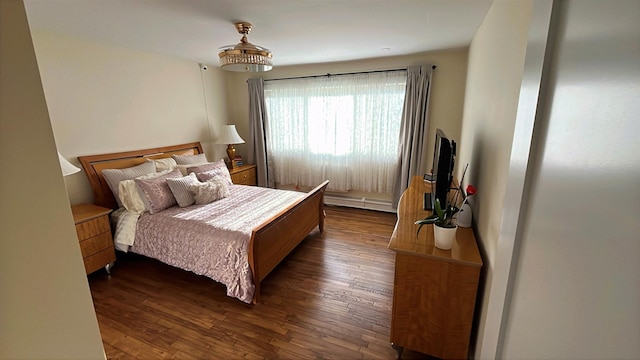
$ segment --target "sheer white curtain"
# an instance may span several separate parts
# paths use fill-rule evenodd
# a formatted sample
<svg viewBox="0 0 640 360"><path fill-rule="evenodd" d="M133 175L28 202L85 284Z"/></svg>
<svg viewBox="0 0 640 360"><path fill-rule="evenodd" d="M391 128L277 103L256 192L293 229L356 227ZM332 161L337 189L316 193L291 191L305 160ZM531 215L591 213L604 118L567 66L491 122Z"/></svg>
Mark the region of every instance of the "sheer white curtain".
<svg viewBox="0 0 640 360"><path fill-rule="evenodd" d="M265 81L265 99L268 116L266 131L269 174L275 178L275 182L286 185L315 186L325 179L330 179L329 189L336 191L347 191L352 190L390 194L393 190L399 153L399 134L405 93L406 71L389 71L305 78Z"/></svg>

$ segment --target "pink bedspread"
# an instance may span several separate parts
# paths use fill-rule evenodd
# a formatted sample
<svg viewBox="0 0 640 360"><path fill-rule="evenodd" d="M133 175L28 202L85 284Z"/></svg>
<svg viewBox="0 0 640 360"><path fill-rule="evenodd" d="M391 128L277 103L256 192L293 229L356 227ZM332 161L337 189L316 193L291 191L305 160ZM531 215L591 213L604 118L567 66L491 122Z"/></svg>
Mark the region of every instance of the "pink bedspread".
<svg viewBox="0 0 640 360"><path fill-rule="evenodd" d="M247 303L251 302L255 289L248 260L248 247L252 230L296 200L304 196L304 193L249 186L232 185L230 189L230 196L206 205L193 205L185 208L173 207L152 215L145 213L138 219L135 241L131 251L198 274L206 276L226 285L228 296L237 298Z"/></svg>

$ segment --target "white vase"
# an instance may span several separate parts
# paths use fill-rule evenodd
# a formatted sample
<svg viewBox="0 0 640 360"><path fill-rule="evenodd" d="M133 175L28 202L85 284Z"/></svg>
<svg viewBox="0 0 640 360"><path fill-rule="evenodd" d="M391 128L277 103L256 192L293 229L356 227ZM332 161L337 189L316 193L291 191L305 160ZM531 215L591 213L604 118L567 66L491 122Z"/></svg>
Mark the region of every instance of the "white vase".
<svg viewBox="0 0 640 360"><path fill-rule="evenodd" d="M433 227L434 233L435 246L440 249L447 250L451 249L456 237L457 227L450 228L442 227L435 225Z"/></svg>
<svg viewBox="0 0 640 360"><path fill-rule="evenodd" d="M461 208L457 215L457 217L456 221L458 226L466 228L471 227L472 223L472 212L471 207L466 202Z"/></svg>

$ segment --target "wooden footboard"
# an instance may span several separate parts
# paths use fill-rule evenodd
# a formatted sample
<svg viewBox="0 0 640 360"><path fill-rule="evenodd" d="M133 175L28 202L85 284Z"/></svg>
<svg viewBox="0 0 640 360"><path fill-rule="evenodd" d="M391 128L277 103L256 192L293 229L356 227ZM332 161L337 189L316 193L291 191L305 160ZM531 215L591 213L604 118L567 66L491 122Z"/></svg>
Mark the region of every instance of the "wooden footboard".
<svg viewBox="0 0 640 360"><path fill-rule="evenodd" d="M260 302L261 281L318 225L321 233L324 229L324 193L329 181L325 181L311 191L303 198L253 230L249 246L249 252L248 256L252 272L255 289L253 303L256 304Z"/></svg>

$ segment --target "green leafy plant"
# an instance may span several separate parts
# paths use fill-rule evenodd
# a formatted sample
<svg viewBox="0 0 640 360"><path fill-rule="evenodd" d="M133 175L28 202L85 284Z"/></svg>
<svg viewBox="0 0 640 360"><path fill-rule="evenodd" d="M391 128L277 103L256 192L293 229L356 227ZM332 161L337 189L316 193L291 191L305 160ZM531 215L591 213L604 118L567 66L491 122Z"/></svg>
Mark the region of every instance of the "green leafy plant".
<svg viewBox="0 0 640 360"><path fill-rule="evenodd" d="M427 224L433 224L437 226L448 228L452 228L456 227L455 219L457 214L462 206L468 201L469 197L476 193L476 188L472 185L467 185L466 193L461 189L456 189L456 195L451 203L446 204L444 210L438 198L435 199L434 213L424 219L416 221L415 224L419 226L417 233L418 234L423 226ZM458 197L461 193L465 197L459 207L455 206L458 200Z"/></svg>
<svg viewBox="0 0 640 360"><path fill-rule="evenodd" d="M419 233L423 225L429 224L433 224L438 226L447 228L451 228L455 227L454 220L454 216L460 209L450 204L449 204L443 209L439 199L435 200L434 212L429 216L423 219L416 221L415 224L420 225L417 231Z"/></svg>

